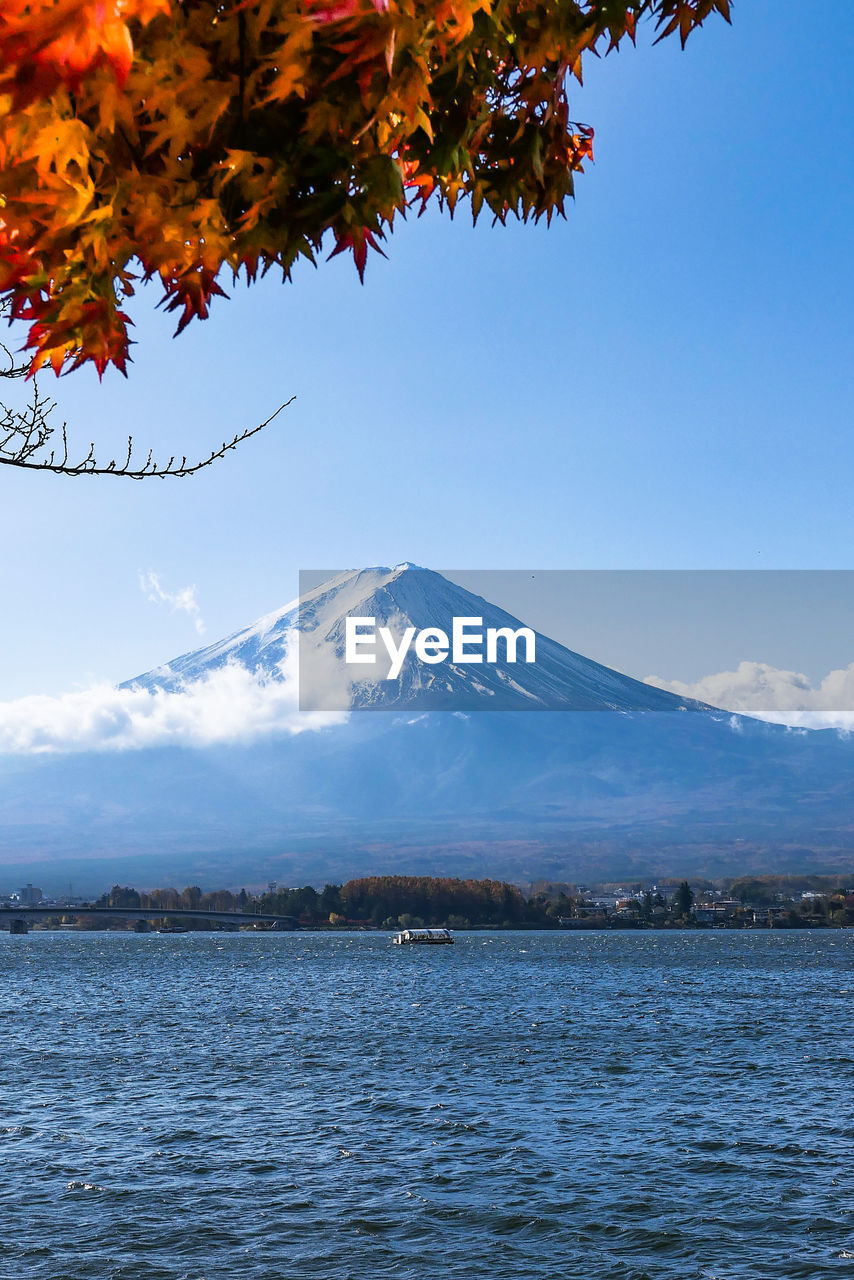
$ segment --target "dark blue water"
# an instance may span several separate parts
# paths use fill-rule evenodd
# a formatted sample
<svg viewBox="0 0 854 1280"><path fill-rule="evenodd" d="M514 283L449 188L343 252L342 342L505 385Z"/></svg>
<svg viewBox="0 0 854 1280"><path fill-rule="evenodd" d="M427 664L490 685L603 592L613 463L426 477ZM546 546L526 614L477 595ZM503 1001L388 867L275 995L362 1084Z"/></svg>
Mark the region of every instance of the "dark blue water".
<svg viewBox="0 0 854 1280"><path fill-rule="evenodd" d="M384 935L202 935L40 934L0 939L2 1065L0 1276L44 1280L235 1280L446 1276L522 1280L558 1277L672 1280L854 1275L854 1046L852 1039L854 932L773 933L461 934L454 948L395 948Z"/></svg>

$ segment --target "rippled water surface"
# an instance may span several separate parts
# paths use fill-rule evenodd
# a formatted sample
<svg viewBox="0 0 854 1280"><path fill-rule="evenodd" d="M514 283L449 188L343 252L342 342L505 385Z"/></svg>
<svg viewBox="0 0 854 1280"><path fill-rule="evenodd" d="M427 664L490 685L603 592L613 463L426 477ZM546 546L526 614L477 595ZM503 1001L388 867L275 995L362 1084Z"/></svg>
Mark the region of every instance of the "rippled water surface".
<svg viewBox="0 0 854 1280"><path fill-rule="evenodd" d="M459 933L455 947L395 948L384 935L0 935L2 986L2 1156L0 1271L4 1280L252 1280L446 1276L496 1280L786 1277L854 1275L852 967L854 933Z"/></svg>

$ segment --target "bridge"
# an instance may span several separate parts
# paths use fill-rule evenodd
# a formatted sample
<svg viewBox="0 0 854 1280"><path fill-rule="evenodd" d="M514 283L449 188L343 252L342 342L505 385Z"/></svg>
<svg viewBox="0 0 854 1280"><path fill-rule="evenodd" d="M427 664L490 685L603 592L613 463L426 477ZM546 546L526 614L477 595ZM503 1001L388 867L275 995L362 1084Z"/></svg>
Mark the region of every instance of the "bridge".
<svg viewBox="0 0 854 1280"><path fill-rule="evenodd" d="M201 909L138 907L77 906L41 905L0 907L0 928L16 934L27 933L30 924L40 919L70 916L76 917L122 919L146 923L156 920L179 922L186 920L203 920L207 922L234 926L264 924L274 929L290 930L298 927L298 921L293 917L267 913L250 913Z"/></svg>

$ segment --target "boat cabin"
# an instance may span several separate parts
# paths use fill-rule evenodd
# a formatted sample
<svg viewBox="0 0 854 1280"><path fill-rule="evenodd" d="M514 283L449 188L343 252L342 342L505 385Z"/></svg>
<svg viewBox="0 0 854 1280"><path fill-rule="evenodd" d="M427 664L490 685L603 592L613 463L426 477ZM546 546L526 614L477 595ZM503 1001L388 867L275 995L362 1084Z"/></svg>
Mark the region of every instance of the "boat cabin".
<svg viewBox="0 0 854 1280"><path fill-rule="evenodd" d="M399 931L391 940L396 944L420 943L425 944L452 944L454 940L449 929L445 928L409 928Z"/></svg>

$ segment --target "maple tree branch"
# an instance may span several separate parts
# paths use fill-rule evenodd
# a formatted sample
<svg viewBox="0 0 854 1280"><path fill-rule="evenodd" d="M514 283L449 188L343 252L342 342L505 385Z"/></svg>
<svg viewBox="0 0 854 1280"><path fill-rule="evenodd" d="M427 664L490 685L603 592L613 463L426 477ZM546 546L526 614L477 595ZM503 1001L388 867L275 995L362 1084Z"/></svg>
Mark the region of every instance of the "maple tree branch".
<svg viewBox="0 0 854 1280"><path fill-rule="evenodd" d="M571 119L570 86L582 77L582 63L634 42L645 19L659 38L685 40L715 15L729 22L734 0L501 0L459 0L442 5L332 0L122 0L109 5L81 0L0 0L0 202L0 280L17 318L27 325L31 367L127 366L131 342L122 302L132 292L130 262L138 263L140 278L162 282L166 311L177 312L180 332L192 319L206 320L223 271L252 280L276 266L288 280L299 257L314 263L325 247L351 255L362 278L369 250L376 252L410 201L423 210L431 200L450 213L466 198L476 219L483 208L500 223L564 216L578 175L593 158L593 131Z"/></svg>

